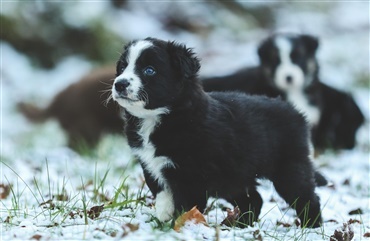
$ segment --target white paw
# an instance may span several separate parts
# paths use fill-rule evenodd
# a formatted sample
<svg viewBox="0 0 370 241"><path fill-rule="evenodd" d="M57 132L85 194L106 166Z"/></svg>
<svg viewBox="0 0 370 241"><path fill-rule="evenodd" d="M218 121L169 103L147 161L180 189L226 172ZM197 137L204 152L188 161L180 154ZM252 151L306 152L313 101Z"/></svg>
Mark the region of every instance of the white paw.
<svg viewBox="0 0 370 241"><path fill-rule="evenodd" d="M155 207L156 209L156 215L158 219L162 222L170 220L172 218L174 211L174 205L172 193L166 190L165 191L161 191L161 192L157 194Z"/></svg>

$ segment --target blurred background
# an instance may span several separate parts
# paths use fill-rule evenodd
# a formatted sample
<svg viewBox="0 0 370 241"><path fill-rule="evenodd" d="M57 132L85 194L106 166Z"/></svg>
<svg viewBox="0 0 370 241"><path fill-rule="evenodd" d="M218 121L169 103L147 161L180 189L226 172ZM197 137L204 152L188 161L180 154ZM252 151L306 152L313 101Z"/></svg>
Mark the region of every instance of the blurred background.
<svg viewBox="0 0 370 241"><path fill-rule="evenodd" d="M134 39L152 37L181 42L195 49L202 62L200 76L210 76L227 74L244 67L258 64L256 49L260 41L275 31L287 31L310 34L319 38L320 44L318 53L321 80L334 87L352 93L366 116L369 117L369 2L332 1L318 2L271 1L259 3L255 1L161 1L124 1L120 0L104 1L72 1L55 2L39 1L2 2L0 15L1 25L0 41L1 55L1 75L2 95L1 102L2 114L3 150L14 149L12 142L20 142L18 133L27 133L32 129L25 119L21 118L15 107L15 103L22 101L33 102L45 107L58 92L95 68L116 63L124 44ZM47 147L64 143L63 135L53 135L53 141L44 138L30 141L23 135L25 143L34 142Z"/></svg>

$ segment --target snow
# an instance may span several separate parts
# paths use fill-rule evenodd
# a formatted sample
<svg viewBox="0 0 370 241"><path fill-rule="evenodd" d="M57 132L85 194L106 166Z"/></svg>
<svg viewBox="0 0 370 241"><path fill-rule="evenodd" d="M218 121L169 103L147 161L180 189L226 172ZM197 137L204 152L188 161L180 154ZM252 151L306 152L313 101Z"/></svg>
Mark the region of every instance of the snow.
<svg viewBox="0 0 370 241"><path fill-rule="evenodd" d="M123 238L127 240L221 240L237 240L256 239L259 234L263 240L290 240L294 239L313 240L326 240L351 219L355 240L367 240L362 236L370 230L370 163L369 122L359 130L357 147L351 151L327 152L315 159L315 165L331 182L330 186L316 188L322 204L324 227L315 229L302 229L295 226L295 214L278 195L269 181L262 181L258 189L264 201L260 217L261 221L254 226L243 229L219 226L227 214L221 207L233 207L223 200L216 200L213 208L205 217L209 226L188 222L179 233L169 228L170 224L159 224L154 218L153 200L147 187L143 185L143 171L132 158L125 139L119 135L105 137L94 152L86 155L80 155L65 147L66 137L56 121L52 120L40 125L31 124L16 110L15 103L21 100L28 100L45 107L56 93L89 71L93 67L85 60L74 57L64 59L54 70L44 71L34 69L26 58L6 44L1 42L1 163L1 184L12 184L12 191L8 197L0 200L1 221L0 228L2 240L25 240L40 235L41 240L99 240L115 240ZM322 80L331 85L352 92L363 112L369 119L369 89L355 87L355 76L362 72L369 74L369 42L368 3L357 3L340 2L327 4L327 11L317 11L313 8L294 8L288 5L276 5L276 29L290 28L309 32L319 37L321 41L319 53ZM104 11L109 6L100 0L91 5L80 3L69 6L70 12L66 13L66 17L73 19L74 24L101 16L114 31L132 39L150 36L179 41L193 47L202 60L201 75L218 75L232 72L238 68L258 63L255 51L259 41L268 34L267 30L253 29L235 36L225 27L217 28L206 37L190 33L171 34L163 30L158 20L162 12L171 9L166 2L152 4L150 8L142 8L143 2L130 2L130 10L117 10L113 15L105 16ZM99 200L94 201L94 188L111 199L123 182L123 190L119 196L118 201L139 199L138 203L130 202L121 207L105 208L96 219L84 218L84 205L88 209L105 203ZM68 201L52 200L56 208L40 204L49 200L56 194L64 194L69 197ZM213 13L201 4L192 2L199 5L200 11L188 15L197 16L203 13L207 20ZM360 208L364 214L349 215L350 212ZM276 226L277 221L291 225L290 227ZM185 13L189 3L179 3ZM138 225L138 231L134 229L127 224ZM12 11L9 6L3 11ZM214 203L212 198L207 204Z"/></svg>

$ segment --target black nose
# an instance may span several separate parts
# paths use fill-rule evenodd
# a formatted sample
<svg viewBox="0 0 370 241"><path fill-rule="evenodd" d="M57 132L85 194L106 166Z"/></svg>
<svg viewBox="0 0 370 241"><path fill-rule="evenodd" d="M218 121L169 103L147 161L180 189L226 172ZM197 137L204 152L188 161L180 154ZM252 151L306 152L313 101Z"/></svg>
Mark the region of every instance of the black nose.
<svg viewBox="0 0 370 241"><path fill-rule="evenodd" d="M288 75L287 77L286 75L286 80L288 84L292 83L293 79L292 76Z"/></svg>
<svg viewBox="0 0 370 241"><path fill-rule="evenodd" d="M115 84L115 88L117 92L122 92L126 91L126 89L130 84L128 80L126 79L122 79L118 81Z"/></svg>

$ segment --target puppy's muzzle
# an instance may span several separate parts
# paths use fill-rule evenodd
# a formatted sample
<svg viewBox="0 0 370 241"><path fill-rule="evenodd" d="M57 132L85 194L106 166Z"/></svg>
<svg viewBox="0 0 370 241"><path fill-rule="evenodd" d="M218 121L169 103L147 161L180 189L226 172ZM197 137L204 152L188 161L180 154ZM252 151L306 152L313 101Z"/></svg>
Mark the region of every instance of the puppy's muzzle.
<svg viewBox="0 0 370 241"><path fill-rule="evenodd" d="M126 79L122 79L120 80L119 80L114 84L116 92L121 96L127 96L127 91L128 93L127 88L128 88L130 84L128 80Z"/></svg>

